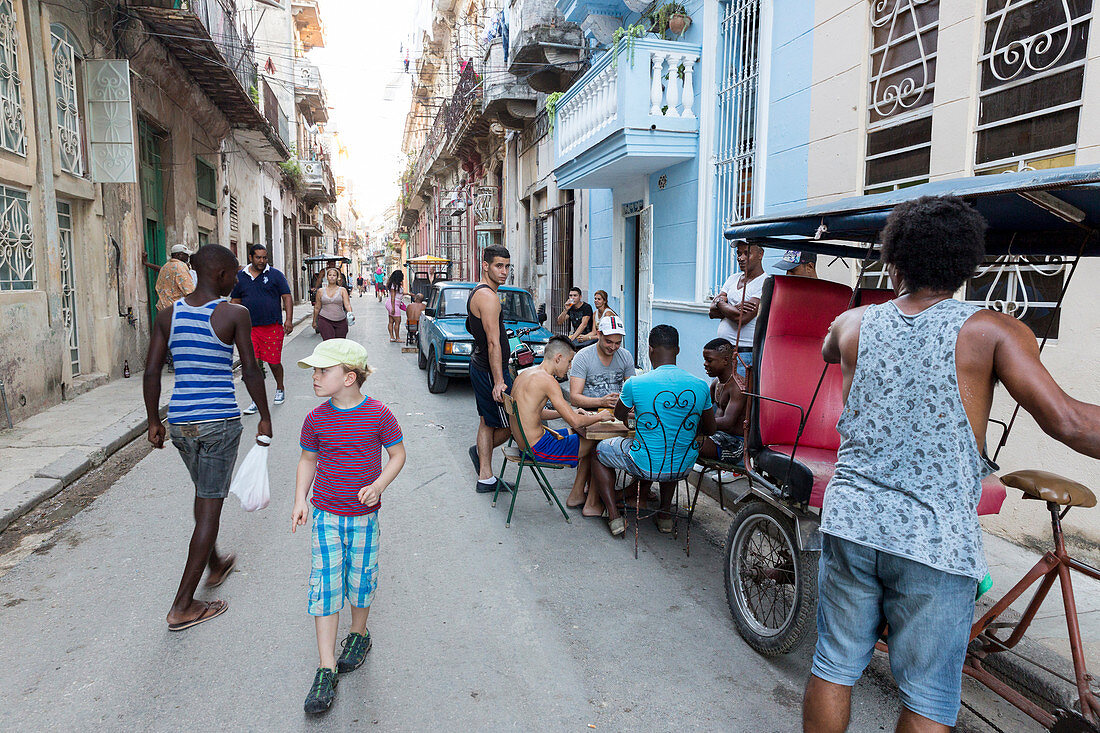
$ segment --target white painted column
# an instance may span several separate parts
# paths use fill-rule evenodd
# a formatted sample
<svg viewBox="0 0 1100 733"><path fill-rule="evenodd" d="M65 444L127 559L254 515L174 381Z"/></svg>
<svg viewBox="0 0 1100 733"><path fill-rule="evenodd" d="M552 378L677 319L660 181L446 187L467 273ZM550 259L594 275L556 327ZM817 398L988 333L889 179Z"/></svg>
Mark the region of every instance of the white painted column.
<svg viewBox="0 0 1100 733"><path fill-rule="evenodd" d="M678 70L680 56L676 54L669 54L668 72L668 76L665 93L665 104L666 106L665 115L669 117L679 117L680 114L678 110L680 93Z"/></svg>
<svg viewBox="0 0 1100 733"><path fill-rule="evenodd" d="M689 55L682 56L682 62L685 67L682 101L683 108L682 117L692 119L696 117L693 109L694 105L694 67L699 58Z"/></svg>
<svg viewBox="0 0 1100 733"><path fill-rule="evenodd" d="M651 85L650 96L651 102L650 115L660 115L662 103L662 87L661 83L662 71L664 63L664 54L657 52L651 52L652 63L651 64Z"/></svg>

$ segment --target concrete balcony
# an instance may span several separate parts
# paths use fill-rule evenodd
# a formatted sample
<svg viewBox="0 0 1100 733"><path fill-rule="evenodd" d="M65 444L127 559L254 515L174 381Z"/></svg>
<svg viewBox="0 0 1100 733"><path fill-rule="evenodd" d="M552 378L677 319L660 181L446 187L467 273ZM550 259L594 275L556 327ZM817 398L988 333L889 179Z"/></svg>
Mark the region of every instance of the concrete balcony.
<svg viewBox="0 0 1100 733"><path fill-rule="evenodd" d="M470 192L472 199L472 207L474 218L475 231L487 230L498 230L502 228L503 222L503 212L500 186L473 186Z"/></svg>
<svg viewBox="0 0 1100 733"><path fill-rule="evenodd" d="M295 66L295 100L304 117L311 126L320 123L326 123L328 119L326 94L322 83L319 69L304 59L297 59Z"/></svg>
<svg viewBox="0 0 1100 733"><path fill-rule="evenodd" d="M695 158L698 153L698 103L695 90L701 47L695 44L646 38L635 41L632 61L626 48L620 49L616 65L610 51L598 58L584 75L559 101L556 108L555 140L556 162L555 173L559 188L611 188L636 177L650 174L674 164Z"/></svg>
<svg viewBox="0 0 1100 733"><path fill-rule="evenodd" d="M254 156L263 161L283 161L289 156L289 149L259 107L258 76L251 46L244 43L237 29L234 0L130 0L129 8L156 34L207 97L225 116L233 128L242 131L240 139Z"/></svg>
<svg viewBox="0 0 1100 733"><path fill-rule="evenodd" d="M583 34L579 26L566 20L552 0L514 0L509 13L511 20L509 50L507 65L512 74L524 79L534 89L546 94L566 90L579 72L582 61Z"/></svg>
<svg viewBox="0 0 1100 733"><path fill-rule="evenodd" d="M599 15L612 16L624 18L633 13L641 13L652 4L649 0L556 0L556 4L563 16L571 22L581 24L588 16Z"/></svg>
<svg viewBox="0 0 1100 733"><path fill-rule="evenodd" d="M315 159L303 159L299 161L302 173L302 200L308 205L316 203L331 203L336 202L335 183L328 157L322 156Z"/></svg>
<svg viewBox="0 0 1100 733"><path fill-rule="evenodd" d="M482 98L482 111L487 118L496 118L504 127L516 130L521 129L537 115L537 95L525 82L514 76L506 74L494 73L493 70L504 68L505 58L502 39L494 38L485 49Z"/></svg>
<svg viewBox="0 0 1100 733"><path fill-rule="evenodd" d="M291 9L295 25L304 50L308 51L315 47L324 47L324 29L321 19L317 0L292 0Z"/></svg>

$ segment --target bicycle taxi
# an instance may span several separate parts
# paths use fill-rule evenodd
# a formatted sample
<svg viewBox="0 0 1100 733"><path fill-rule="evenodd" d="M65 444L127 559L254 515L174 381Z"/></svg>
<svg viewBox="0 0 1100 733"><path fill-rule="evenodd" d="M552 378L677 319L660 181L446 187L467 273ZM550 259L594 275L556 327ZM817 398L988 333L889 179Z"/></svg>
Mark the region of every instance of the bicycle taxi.
<svg viewBox="0 0 1100 733"><path fill-rule="evenodd" d="M769 656L788 653L801 642L816 611L820 513L826 489L834 471L840 439L835 427L843 409L840 365L826 365L821 356L822 343L833 318L851 307L888 301L895 296L891 290L855 288L829 281L793 277L769 278L758 311L754 348L757 369L750 371L745 470L749 487L744 494L726 494L735 514L726 541L725 583L728 603L738 632L756 651ZM998 513L1008 490L1021 490L1026 498L1045 501L1051 518L1052 547L1024 577L974 623L964 672L1052 731L1100 732L1100 689L1086 668L1071 581L1071 570L1100 580L1100 571L1069 556L1063 540L1060 520L1074 507L1093 507L1097 500L1085 485L1043 471L1021 471L985 479L978 515ZM844 199L829 204L791 208L744 221L726 230L725 237L774 248L808 251L862 262L861 276L878 257L877 239L894 205L925 195L957 195L972 204L987 220L986 255L1039 257L1068 267L1058 302L1060 306L1081 257L1100 257L1100 165L936 181L888 193ZM1075 703L1059 709L1015 688L986 664L994 655L1013 653L1055 581L1062 591L1073 677L1056 675L1074 688ZM1001 618L1006 608L1038 582L1038 589L1017 623ZM1010 434L1015 411L994 450L991 465Z"/></svg>

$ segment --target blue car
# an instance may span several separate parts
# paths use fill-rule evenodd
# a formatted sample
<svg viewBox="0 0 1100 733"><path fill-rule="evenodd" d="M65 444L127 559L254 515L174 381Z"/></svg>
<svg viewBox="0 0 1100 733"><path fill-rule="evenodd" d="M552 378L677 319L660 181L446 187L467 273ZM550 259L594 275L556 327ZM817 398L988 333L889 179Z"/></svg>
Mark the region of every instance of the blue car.
<svg viewBox="0 0 1100 733"><path fill-rule="evenodd" d="M419 368L427 371L427 380L429 391L436 394L446 392L451 377L468 377L473 340L465 325L467 314L466 305L470 292L477 284L470 282L445 282L434 284L427 297L427 306L420 319L417 340ZM527 291L513 286L500 286L499 291L506 327L513 330L533 329L530 333L520 338L534 350L536 363L540 362L546 345L553 334L538 323L533 299Z"/></svg>

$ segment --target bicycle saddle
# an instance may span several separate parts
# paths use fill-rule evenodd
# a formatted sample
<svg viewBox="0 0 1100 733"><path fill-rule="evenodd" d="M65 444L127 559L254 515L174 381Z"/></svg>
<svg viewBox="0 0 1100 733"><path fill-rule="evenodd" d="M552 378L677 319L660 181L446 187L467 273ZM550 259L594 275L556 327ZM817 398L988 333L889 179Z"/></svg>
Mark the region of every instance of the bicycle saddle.
<svg viewBox="0 0 1100 733"><path fill-rule="evenodd" d="M1022 470L1010 473L1000 477L1001 481L1007 486L1022 490L1026 498L1041 500L1065 506L1093 507L1097 503L1096 498L1092 491L1084 485L1049 472L1038 470Z"/></svg>

